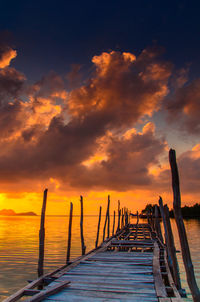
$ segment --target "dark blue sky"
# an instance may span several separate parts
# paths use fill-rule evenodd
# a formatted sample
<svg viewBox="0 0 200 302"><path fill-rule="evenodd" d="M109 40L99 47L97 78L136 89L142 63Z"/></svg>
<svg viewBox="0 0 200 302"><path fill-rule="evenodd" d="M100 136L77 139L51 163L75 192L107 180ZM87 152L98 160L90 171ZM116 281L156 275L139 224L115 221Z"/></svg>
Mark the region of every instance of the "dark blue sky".
<svg viewBox="0 0 200 302"><path fill-rule="evenodd" d="M114 50L120 50L133 52L137 55L142 49L155 43L165 48L165 58L171 61L178 67L185 67L186 64L191 64L190 71L191 78L199 76L200 60L200 21L199 17L200 5L198 1L149 1L151 0L129 1L110 0L104 1L44 1L21 0L19 1L5 1L1 3L0 20L0 27L1 31L10 31L12 44L18 50L18 56L13 65L19 70L24 72L29 79L35 80L53 69L60 74L65 74L69 70L70 64L82 64L86 67L93 55L99 54L103 51Z"/></svg>

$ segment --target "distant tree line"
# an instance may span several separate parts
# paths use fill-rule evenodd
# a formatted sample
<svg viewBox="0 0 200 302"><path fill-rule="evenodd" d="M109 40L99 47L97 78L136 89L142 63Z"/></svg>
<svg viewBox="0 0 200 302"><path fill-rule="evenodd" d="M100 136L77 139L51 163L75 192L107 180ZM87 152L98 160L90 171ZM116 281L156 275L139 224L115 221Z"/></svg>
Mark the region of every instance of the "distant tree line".
<svg viewBox="0 0 200 302"><path fill-rule="evenodd" d="M196 203L195 205L191 206L185 206L181 208L182 214L184 219L185 218L200 218L200 203ZM155 205L156 204L147 204L145 208L140 212L143 214L148 214L146 213L150 212L154 213ZM173 210L170 210L170 217L174 217L174 215Z"/></svg>

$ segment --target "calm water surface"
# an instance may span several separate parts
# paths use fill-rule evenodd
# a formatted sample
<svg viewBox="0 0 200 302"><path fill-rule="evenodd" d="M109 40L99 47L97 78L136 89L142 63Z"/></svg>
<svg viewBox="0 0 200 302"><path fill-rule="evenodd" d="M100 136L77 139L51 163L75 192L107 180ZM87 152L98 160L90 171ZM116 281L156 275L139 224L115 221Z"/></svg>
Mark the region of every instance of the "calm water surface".
<svg viewBox="0 0 200 302"><path fill-rule="evenodd" d="M23 216L13 217L8 217L0 216L0 301L27 284L27 280L34 280L37 276L38 244L38 235L40 220L40 216L32 217ZM51 271L59 266L65 264L67 241L68 217L64 216L47 216L46 221L45 261L45 273ZM198 284L200 287L200 220L191 219L185 221L186 231L187 229L189 243L196 275ZM88 251L93 248L95 242L98 216L84 216L84 231L85 243ZM80 255L80 228L79 230L80 217L73 217L72 248L71 253L72 259ZM188 298L184 301L192 301L187 284L181 254L177 253L181 273L182 285L188 293ZM176 247L180 250L180 246L176 229L175 221L172 219L172 225L174 232ZM102 236L103 223L102 223L100 241ZM104 216L101 221L104 222ZM111 218L111 226L112 224L112 216Z"/></svg>

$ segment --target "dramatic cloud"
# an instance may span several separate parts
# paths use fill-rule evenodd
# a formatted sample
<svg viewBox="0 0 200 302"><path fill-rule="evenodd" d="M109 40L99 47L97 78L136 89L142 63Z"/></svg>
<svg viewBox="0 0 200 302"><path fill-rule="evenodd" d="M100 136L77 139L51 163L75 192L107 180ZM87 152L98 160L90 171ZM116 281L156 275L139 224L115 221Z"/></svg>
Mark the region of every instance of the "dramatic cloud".
<svg viewBox="0 0 200 302"><path fill-rule="evenodd" d="M143 51L137 59L132 53L123 53L117 52L103 53L99 56L94 56L92 60L95 66L95 72L85 85L72 91L69 96L69 112L74 116L78 116L81 118L85 118L92 113L99 112L108 119L109 127L124 127L131 126L146 115L151 116L153 112L158 110L161 102L168 92L167 84L171 73L171 64L159 61L151 49Z"/></svg>
<svg viewBox="0 0 200 302"><path fill-rule="evenodd" d="M171 121L178 122L179 126L179 129L181 125L182 130L185 130L192 134L200 134L200 121L199 117L200 107L200 79L197 79L192 82L176 90L175 94L166 103L166 107L169 113L169 117Z"/></svg>
<svg viewBox="0 0 200 302"><path fill-rule="evenodd" d="M141 132L135 129L137 123L143 123L142 119L151 116L159 109L164 98L168 92L168 80L171 75L171 64L159 60L156 53L152 48L144 51L137 58L132 53L109 52L93 57L94 70L90 78L86 80L80 87L67 91L66 87L77 85L76 76L79 66L67 77L69 83L53 72L32 85L27 85L25 76L8 66L0 70L0 177L1 183L18 184L30 181L35 182L39 181L55 183L57 187L64 188L68 187L97 188L103 188L119 190L125 190L141 186L148 186L152 183L153 175L148 171L154 165L158 165L159 157L163 152L166 144L163 138L157 137L152 123L147 124Z"/></svg>
<svg viewBox="0 0 200 302"><path fill-rule="evenodd" d="M125 191L131 188L134 189L143 187L147 187L153 183L153 175L149 173L149 168L153 165L159 164L158 158L163 152L166 145L164 139L155 137L154 126L152 123L148 123L143 129L142 133L137 133L134 129L125 134L121 137L110 135L109 134L106 140L104 137L99 147L103 152L101 157L101 153L94 157L94 162L93 158L79 166L73 171L71 171L70 182L73 186L79 187L98 188L105 188L120 191ZM101 146L101 144L106 146Z"/></svg>
<svg viewBox="0 0 200 302"><path fill-rule="evenodd" d="M179 158L179 162L181 179L181 185L183 192L188 193L192 193L199 192L200 174L200 144L197 144L197 145L193 147L191 151L184 152Z"/></svg>
<svg viewBox="0 0 200 302"><path fill-rule="evenodd" d="M0 68L4 68L10 65L10 61L16 57L17 55L17 54L16 50L14 50L8 46L4 45L5 44L1 45L0 43Z"/></svg>

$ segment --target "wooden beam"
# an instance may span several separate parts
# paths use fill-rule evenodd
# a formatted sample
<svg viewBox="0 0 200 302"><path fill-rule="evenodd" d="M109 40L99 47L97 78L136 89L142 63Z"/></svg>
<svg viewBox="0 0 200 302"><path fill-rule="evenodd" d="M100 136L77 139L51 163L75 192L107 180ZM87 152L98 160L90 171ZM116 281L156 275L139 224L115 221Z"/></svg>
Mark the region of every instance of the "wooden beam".
<svg viewBox="0 0 200 302"><path fill-rule="evenodd" d="M26 300L26 302L37 302L41 301L54 294L55 294L66 287L70 284L70 281L60 281L59 283L44 290L37 294L36 294L32 297Z"/></svg>
<svg viewBox="0 0 200 302"><path fill-rule="evenodd" d="M139 215L137 210L137 220L136 224L140 223L139 222Z"/></svg>
<svg viewBox="0 0 200 302"><path fill-rule="evenodd" d="M81 195L80 198L81 211L80 220L80 229L81 241L82 255L86 255L85 254L86 247L84 242L83 227L83 198Z"/></svg>
<svg viewBox="0 0 200 302"><path fill-rule="evenodd" d="M121 209L118 208L118 224L117 231L121 230L120 229L120 219L121 213Z"/></svg>
<svg viewBox="0 0 200 302"><path fill-rule="evenodd" d="M163 238L160 225L159 216L158 207L159 206L155 205L155 229L159 238L163 244Z"/></svg>
<svg viewBox="0 0 200 302"><path fill-rule="evenodd" d="M169 155L169 160L171 168L172 178L173 198L174 196L173 206L174 214L178 230L181 245L182 255L186 273L188 285L189 285L193 298L194 302L199 302L200 300L200 293L196 280L193 267L187 236L185 228L181 211L181 197L179 181L179 176L178 169L176 161L176 155L175 150L171 149L170 148Z"/></svg>
<svg viewBox="0 0 200 302"><path fill-rule="evenodd" d="M115 229L115 211L114 209L113 222L112 235L113 237L114 235L115 231L114 233Z"/></svg>
<svg viewBox="0 0 200 302"><path fill-rule="evenodd" d="M163 297L167 297L167 293L164 285L162 279L161 271L160 269L159 252L160 252L159 249L157 242L155 242L154 244L154 248L153 265L153 271L155 286L156 291L157 295L158 298Z"/></svg>
<svg viewBox="0 0 200 302"><path fill-rule="evenodd" d="M165 216L164 211L163 201L161 195L159 198L159 204L160 212L162 217L164 229L165 231L165 243L167 246L168 242L168 234L167 229Z"/></svg>
<svg viewBox="0 0 200 302"><path fill-rule="evenodd" d="M178 290L182 289L181 288L181 283L180 279L178 263L176 255L176 250L174 242L174 239L171 227L170 219L169 214L169 210L167 205L164 206L164 211L166 222L167 229L168 233L168 242L171 256L172 262L172 269L173 273L172 273L175 284Z"/></svg>
<svg viewBox="0 0 200 302"><path fill-rule="evenodd" d="M104 221L103 235L103 242L105 239L105 234L107 222L107 217L108 219L107 215L107 211L106 210L105 223Z"/></svg>
<svg viewBox="0 0 200 302"><path fill-rule="evenodd" d="M48 189L45 189L44 192L43 198L43 202L41 214L41 219L39 235L39 252L38 269L38 277L42 276L44 272L43 273L44 259L44 250L45 232L45 213L46 209L47 195Z"/></svg>
<svg viewBox="0 0 200 302"><path fill-rule="evenodd" d="M107 238L111 237L110 236L110 197L108 194L108 202L107 213L108 219L107 217L108 222L107 229Z"/></svg>
<svg viewBox="0 0 200 302"><path fill-rule="evenodd" d="M99 213L99 217L97 231L97 235L95 245L96 249L98 245L99 235L100 228L101 218L101 212L102 208L100 205Z"/></svg>
<svg viewBox="0 0 200 302"><path fill-rule="evenodd" d="M71 244L71 233L72 225L73 209L73 205L71 201L70 206L70 214L69 219L68 234L68 242L67 251L66 264L68 264L70 260L70 256Z"/></svg>

